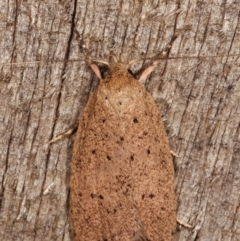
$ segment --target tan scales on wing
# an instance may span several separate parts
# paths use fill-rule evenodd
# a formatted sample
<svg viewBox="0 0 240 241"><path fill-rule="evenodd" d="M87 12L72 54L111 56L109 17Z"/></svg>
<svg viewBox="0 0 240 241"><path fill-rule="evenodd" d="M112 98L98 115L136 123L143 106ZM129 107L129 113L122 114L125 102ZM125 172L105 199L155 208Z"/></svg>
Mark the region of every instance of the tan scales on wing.
<svg viewBox="0 0 240 241"><path fill-rule="evenodd" d="M113 241L118 240L127 241L154 240L170 241L176 225L176 207L174 191L174 174L171 154L165 129L157 107L151 95L143 88L139 82L130 75L124 65L116 64L110 66L111 74L99 84L97 89L90 98L81 117L75 141L72 160L70 185L71 189L70 201L72 226L76 241Z"/></svg>

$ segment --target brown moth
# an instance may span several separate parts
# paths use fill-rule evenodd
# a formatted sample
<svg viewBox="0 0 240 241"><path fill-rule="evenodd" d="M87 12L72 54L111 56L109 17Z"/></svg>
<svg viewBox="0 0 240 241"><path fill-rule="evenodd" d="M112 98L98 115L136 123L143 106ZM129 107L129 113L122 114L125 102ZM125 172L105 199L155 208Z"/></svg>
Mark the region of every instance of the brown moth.
<svg viewBox="0 0 240 241"><path fill-rule="evenodd" d="M115 61L108 63L110 73L103 81L98 67L91 60L90 65L101 81L98 87L89 99L80 119L75 141L71 166L70 191L70 199L71 221L75 241L171 241L176 224L176 204L174 190L174 172L168 139L158 108L150 95L139 82L153 71L155 63L146 69L137 81L128 71L129 64L114 59Z"/></svg>

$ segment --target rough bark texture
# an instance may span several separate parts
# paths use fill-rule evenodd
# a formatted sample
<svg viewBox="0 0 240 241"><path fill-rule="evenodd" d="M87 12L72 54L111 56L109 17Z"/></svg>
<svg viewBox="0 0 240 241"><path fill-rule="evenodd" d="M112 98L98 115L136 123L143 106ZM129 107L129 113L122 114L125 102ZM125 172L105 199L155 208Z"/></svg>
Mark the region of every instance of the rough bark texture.
<svg viewBox="0 0 240 241"><path fill-rule="evenodd" d="M169 136L172 149L180 156L174 160L178 209L178 218L192 225L190 229L178 225L175 241L231 241L240 240L240 129L239 121L240 109L240 22L240 1L131 1L127 0L119 1L53 1L30 1L24 0L0 1L0 48L1 52L0 69L0 223L0 240L70 240L68 190L69 192L69 170L74 136L62 140L50 146L47 141L67 129L76 122L85 105L89 95L97 82L84 58L83 53L74 34L74 24L82 36L80 42L85 44L97 58L103 58L113 50L117 53L123 52L128 59L154 55L165 46L173 34L177 33L178 37L172 48L170 56L175 57L161 62L156 70L146 82L145 86L151 93L168 123Z"/></svg>

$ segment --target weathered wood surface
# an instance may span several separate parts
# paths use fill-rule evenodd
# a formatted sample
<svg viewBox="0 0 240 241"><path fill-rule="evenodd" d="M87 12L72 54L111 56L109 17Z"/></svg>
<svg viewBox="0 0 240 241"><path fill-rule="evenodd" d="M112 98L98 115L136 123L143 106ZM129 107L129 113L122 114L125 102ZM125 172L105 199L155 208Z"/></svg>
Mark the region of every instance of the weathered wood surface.
<svg viewBox="0 0 240 241"><path fill-rule="evenodd" d="M69 191L69 168L74 137L66 138L52 145L47 145L50 139L66 130L76 122L85 105L89 95L96 85L97 81L85 60L74 33L74 23L82 37L81 42L85 44L97 58L105 58L112 50L118 53L123 52L128 59L154 55L166 45L175 32L179 35L171 50L170 59L161 61L156 70L144 84L156 101L166 122L172 149L180 156L174 159L176 175L176 191L178 200L178 218L193 226L189 229L179 226L175 236L175 241L231 241L240 240L240 111L240 24L239 1L152 1L76 1L0 1L0 48L1 52L0 69L0 240L22 240L26 241L39 240L70 240L69 211L68 195ZM140 62L134 70L141 68Z"/></svg>

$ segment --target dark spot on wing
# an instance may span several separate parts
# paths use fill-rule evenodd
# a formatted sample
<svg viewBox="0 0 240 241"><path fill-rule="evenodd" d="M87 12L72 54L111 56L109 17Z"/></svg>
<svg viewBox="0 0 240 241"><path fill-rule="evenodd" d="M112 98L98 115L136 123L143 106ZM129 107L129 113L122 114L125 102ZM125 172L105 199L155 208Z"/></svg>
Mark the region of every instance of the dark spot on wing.
<svg viewBox="0 0 240 241"><path fill-rule="evenodd" d="M138 123L138 120L135 116L133 120L134 123Z"/></svg>

